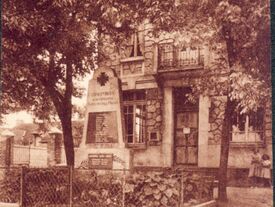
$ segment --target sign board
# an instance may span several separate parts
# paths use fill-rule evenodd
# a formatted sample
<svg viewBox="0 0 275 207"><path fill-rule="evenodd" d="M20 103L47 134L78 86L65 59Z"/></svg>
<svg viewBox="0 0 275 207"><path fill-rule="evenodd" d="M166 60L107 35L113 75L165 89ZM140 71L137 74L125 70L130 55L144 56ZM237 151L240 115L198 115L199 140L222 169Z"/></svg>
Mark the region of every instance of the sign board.
<svg viewBox="0 0 275 207"><path fill-rule="evenodd" d="M112 112L90 112L88 118L87 136L86 143L117 143L118 141L117 126L117 121L116 112L114 111Z"/></svg>
<svg viewBox="0 0 275 207"><path fill-rule="evenodd" d="M183 134L190 134L190 130L191 131L189 127L184 127L183 130Z"/></svg>
<svg viewBox="0 0 275 207"><path fill-rule="evenodd" d="M113 154L89 154L88 157L88 164L89 168L94 169L112 169L113 167Z"/></svg>

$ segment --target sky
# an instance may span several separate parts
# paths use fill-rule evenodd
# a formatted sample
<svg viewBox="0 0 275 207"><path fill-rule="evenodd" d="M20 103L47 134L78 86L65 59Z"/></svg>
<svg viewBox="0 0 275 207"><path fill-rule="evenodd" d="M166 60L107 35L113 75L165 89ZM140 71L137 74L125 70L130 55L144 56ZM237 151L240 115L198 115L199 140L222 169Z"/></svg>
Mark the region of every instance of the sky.
<svg viewBox="0 0 275 207"><path fill-rule="evenodd" d="M1 127L7 128L11 128L15 127L17 123L32 123L33 121L33 116L25 111L20 111L22 112L13 113L6 116L4 116L4 123ZM92 76L92 74L88 74L82 81L78 81L78 84L79 86L84 88L85 89L83 97L80 99L73 98L72 100L73 104L75 104L79 106L84 107L86 103L87 97L87 95L88 83Z"/></svg>

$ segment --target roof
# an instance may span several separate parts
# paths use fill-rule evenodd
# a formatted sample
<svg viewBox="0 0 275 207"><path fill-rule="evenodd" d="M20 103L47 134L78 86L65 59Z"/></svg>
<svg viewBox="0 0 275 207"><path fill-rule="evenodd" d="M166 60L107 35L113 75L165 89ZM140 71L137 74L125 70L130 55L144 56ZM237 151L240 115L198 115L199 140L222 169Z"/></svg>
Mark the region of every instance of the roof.
<svg viewBox="0 0 275 207"><path fill-rule="evenodd" d="M48 133L51 134L62 134L62 131L56 127L54 126L52 127L51 127Z"/></svg>
<svg viewBox="0 0 275 207"><path fill-rule="evenodd" d="M13 132L8 129L6 129L1 132L1 136L8 137L14 137L15 135Z"/></svg>

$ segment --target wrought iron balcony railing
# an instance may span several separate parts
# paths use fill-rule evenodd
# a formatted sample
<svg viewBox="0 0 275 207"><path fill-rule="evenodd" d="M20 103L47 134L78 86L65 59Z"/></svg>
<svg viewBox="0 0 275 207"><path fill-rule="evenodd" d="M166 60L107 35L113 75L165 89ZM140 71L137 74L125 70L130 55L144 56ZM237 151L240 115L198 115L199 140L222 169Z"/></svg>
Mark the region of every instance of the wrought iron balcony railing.
<svg viewBox="0 0 275 207"><path fill-rule="evenodd" d="M158 67L160 71L179 70L186 69L203 67L204 63L204 60L202 48L198 47L196 47L174 46L173 43L162 43L164 44L159 44L158 51L158 63L159 67Z"/></svg>

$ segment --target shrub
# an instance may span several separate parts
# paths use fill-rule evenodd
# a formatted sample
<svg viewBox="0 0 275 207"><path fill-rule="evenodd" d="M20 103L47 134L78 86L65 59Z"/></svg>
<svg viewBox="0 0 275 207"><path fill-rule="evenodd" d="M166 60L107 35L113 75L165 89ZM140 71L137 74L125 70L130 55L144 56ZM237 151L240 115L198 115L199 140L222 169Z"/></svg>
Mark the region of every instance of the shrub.
<svg viewBox="0 0 275 207"><path fill-rule="evenodd" d="M19 202L20 196L20 178L21 172L19 168L9 168L1 170L2 176L1 174L0 185L0 201L3 202L10 203L14 203Z"/></svg>

